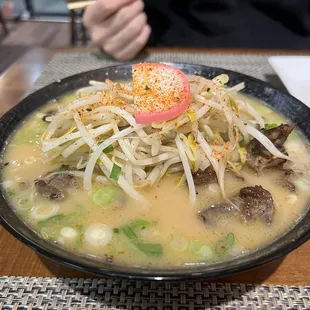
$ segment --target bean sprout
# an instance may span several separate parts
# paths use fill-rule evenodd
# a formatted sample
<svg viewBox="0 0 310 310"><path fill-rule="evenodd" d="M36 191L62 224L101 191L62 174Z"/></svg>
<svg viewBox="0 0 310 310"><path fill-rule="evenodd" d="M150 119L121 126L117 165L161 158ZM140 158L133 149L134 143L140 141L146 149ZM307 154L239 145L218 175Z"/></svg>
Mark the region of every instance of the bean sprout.
<svg viewBox="0 0 310 310"><path fill-rule="evenodd" d="M88 190L92 188L94 182L118 184L128 195L137 200L143 199L137 188L153 186L169 173L180 173L187 182L190 202L195 204L196 198L196 192L192 174L199 169L204 170L211 165L216 173L219 187L222 194L225 198L224 180L227 162L231 165L229 155L238 147L240 142L247 144L253 136L274 156L285 159L290 159L286 155L281 153L273 144L256 126L264 127L264 119L249 103L243 100L233 98L233 94L245 87L244 82L227 89L225 85L229 76L222 75L211 80L195 76L188 77L193 98L187 110L177 117L167 121L153 123L149 125L137 124L134 115L134 98L131 85L109 81L89 81L90 86L79 89L76 93L76 99L47 119L50 123L46 131L42 136L42 150L47 160L60 159L62 163L71 163L78 169L85 169L85 171L69 171L63 173L70 173L83 179L84 188ZM117 165L121 168L121 172L117 180L110 178L113 165Z"/></svg>

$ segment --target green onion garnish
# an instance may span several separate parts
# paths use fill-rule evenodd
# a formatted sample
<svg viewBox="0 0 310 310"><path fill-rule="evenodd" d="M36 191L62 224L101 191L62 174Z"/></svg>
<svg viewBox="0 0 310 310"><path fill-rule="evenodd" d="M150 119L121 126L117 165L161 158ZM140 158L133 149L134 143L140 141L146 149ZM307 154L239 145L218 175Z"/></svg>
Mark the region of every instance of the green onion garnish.
<svg viewBox="0 0 310 310"><path fill-rule="evenodd" d="M128 238L129 239L133 242L136 242L138 238L134 231L128 226L124 226L122 229L125 234Z"/></svg>
<svg viewBox="0 0 310 310"><path fill-rule="evenodd" d="M159 256L163 254L163 248L161 244L149 243L137 243L136 246L140 251L149 256Z"/></svg>
<svg viewBox="0 0 310 310"><path fill-rule="evenodd" d="M121 197L121 193L119 189L115 187L107 186L102 188L101 188L94 191L92 195L92 200L95 205L102 207L108 207L111 203L115 201L119 198Z"/></svg>
<svg viewBox="0 0 310 310"><path fill-rule="evenodd" d="M278 127L278 125L274 123L270 123L272 124L265 124L265 128L263 129L267 130L270 130L274 128Z"/></svg>
<svg viewBox="0 0 310 310"><path fill-rule="evenodd" d="M84 230L85 230L83 225L79 224L73 226L77 229L77 230L79 234L76 241L76 245L79 249L83 244L84 240L83 241L83 236Z"/></svg>
<svg viewBox="0 0 310 310"><path fill-rule="evenodd" d="M136 219L131 222L130 226L134 231L138 228L142 229L147 228L151 226L151 223L147 221L139 219Z"/></svg>
<svg viewBox="0 0 310 310"><path fill-rule="evenodd" d="M113 145L110 145L104 149L103 152L103 153L107 154L113 152L114 148Z"/></svg>
<svg viewBox="0 0 310 310"><path fill-rule="evenodd" d="M235 241L235 237L234 233L231 232L227 234L224 240L219 240L216 245L215 249L217 254L219 255L223 255L224 254L231 248Z"/></svg>
<svg viewBox="0 0 310 310"><path fill-rule="evenodd" d="M69 216L67 216L63 214L58 214L54 215L46 219L39 221L38 224L40 226L44 226L53 224L57 223L62 220L68 217Z"/></svg>
<svg viewBox="0 0 310 310"><path fill-rule="evenodd" d="M118 181L119 178L121 173L121 167L116 164L113 164L113 166L110 176L110 178L116 181Z"/></svg>
<svg viewBox="0 0 310 310"><path fill-rule="evenodd" d="M231 232L227 234L226 239L226 244L229 248L230 247L234 244L235 240L235 237L233 233Z"/></svg>
<svg viewBox="0 0 310 310"><path fill-rule="evenodd" d="M223 240L219 240L216 245L216 249L215 247L216 252L218 255L222 255L226 253L228 249L227 245L226 244Z"/></svg>
<svg viewBox="0 0 310 310"><path fill-rule="evenodd" d="M146 255L151 256L158 256L162 255L163 251L163 249L162 245L153 243L146 243L140 242L140 241L137 235L133 229L129 226L124 226L123 225L122 230L126 236L132 243L132 244L136 246L136 248ZM142 221L145 227L147 223L150 224L150 223L143 220L137 220L138 222L141 221L139 224L142 224ZM137 227L142 227L140 225Z"/></svg>

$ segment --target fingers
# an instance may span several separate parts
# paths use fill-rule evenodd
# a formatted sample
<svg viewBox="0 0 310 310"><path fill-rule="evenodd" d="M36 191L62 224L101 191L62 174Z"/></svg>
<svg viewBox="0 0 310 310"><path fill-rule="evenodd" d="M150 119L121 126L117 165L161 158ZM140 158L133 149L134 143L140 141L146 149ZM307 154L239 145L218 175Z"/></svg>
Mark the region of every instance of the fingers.
<svg viewBox="0 0 310 310"><path fill-rule="evenodd" d="M150 35L151 30L147 23L147 18L144 12L144 4L143 0L97 0L94 4L89 6L84 13L83 21L90 33L93 42L104 49L108 53L112 56L120 60L126 60L135 56L145 45Z"/></svg>
<svg viewBox="0 0 310 310"><path fill-rule="evenodd" d="M151 33L151 29L149 25L145 25L142 30L136 38L127 46L122 50L118 51L114 56L117 60L124 61L134 58L143 48L146 44L148 40Z"/></svg>
<svg viewBox="0 0 310 310"><path fill-rule="evenodd" d="M83 21L84 25L88 28L102 21L119 10L123 7L135 1L136 0L97 0L95 3L87 7L83 17Z"/></svg>
<svg viewBox="0 0 310 310"><path fill-rule="evenodd" d="M129 5L122 8L113 15L109 17L104 21L98 25L94 26L91 34L93 40L95 44L99 44L103 42L110 37L111 37L126 27L126 25L144 10L144 5L143 1L139 0L135 1Z"/></svg>
<svg viewBox="0 0 310 310"><path fill-rule="evenodd" d="M119 32L112 37L106 40L106 41L103 45L103 49L108 53L114 55L122 49L124 48L130 43L139 35L143 28L146 24L147 18L145 14L146 13L141 13L133 19L128 25Z"/></svg>

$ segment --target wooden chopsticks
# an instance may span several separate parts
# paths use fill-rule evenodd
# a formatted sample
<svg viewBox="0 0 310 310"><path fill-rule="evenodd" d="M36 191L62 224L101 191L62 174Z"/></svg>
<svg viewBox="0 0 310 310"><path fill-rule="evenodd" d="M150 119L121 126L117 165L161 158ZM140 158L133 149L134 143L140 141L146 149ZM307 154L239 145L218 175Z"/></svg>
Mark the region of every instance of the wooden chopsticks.
<svg viewBox="0 0 310 310"><path fill-rule="evenodd" d="M96 0L87 0L83 1L72 1L67 3L67 6L69 10L82 9L83 9L92 4L95 3Z"/></svg>

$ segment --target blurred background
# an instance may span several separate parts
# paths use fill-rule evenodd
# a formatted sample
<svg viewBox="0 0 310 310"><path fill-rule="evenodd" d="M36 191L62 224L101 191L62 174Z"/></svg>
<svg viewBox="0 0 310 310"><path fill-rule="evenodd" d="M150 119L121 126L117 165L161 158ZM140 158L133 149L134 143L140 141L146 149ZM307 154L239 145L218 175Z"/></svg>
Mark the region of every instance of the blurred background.
<svg viewBox="0 0 310 310"><path fill-rule="evenodd" d="M310 50L310 0L144 0L145 6L145 12L152 30L148 45L163 47L194 47L232 49ZM20 56L32 47L54 48L76 46L91 46L89 35L81 23L82 9L68 9L73 5L81 5L82 0L0 0L0 74Z"/></svg>
<svg viewBox="0 0 310 310"><path fill-rule="evenodd" d="M26 3L30 3L30 7L28 7L29 12L28 13L32 13L33 15L38 17L41 16L66 16L68 15L68 11L66 3L64 0L30 0L26 1L22 0L14 0L13 2L15 7L16 13L17 14L23 16L23 17L27 17L27 13L26 14L28 4ZM8 1L5 0L1 0L0 2L2 5L6 2Z"/></svg>
<svg viewBox="0 0 310 310"><path fill-rule="evenodd" d="M16 60L31 48L36 47L41 47L52 48L87 45L92 44L87 40L86 33L81 23L81 10L69 11L66 0L16 0L10 1L4 0L0 0L0 60L0 74Z"/></svg>
<svg viewBox="0 0 310 310"><path fill-rule="evenodd" d="M70 12L67 6L67 0L14 0L10 1L6 0L0 0L0 5L3 19L5 20L7 30L6 37L4 40L5 31L0 32L1 44L16 44L46 46L67 46L69 43L68 23L70 22Z"/></svg>

